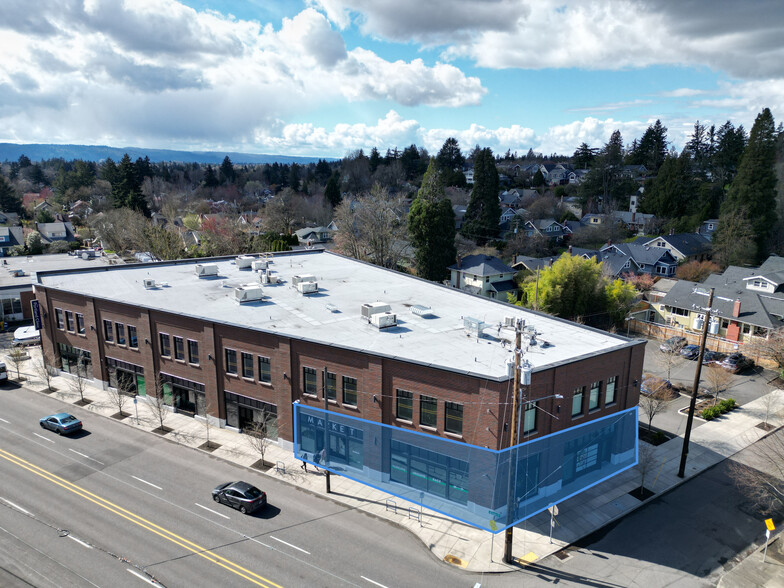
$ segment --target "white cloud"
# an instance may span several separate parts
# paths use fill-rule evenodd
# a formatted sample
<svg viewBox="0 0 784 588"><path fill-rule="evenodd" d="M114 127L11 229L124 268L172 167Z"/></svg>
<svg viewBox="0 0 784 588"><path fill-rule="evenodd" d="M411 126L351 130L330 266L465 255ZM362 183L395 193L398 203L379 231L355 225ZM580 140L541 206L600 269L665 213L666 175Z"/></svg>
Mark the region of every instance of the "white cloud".
<svg viewBox="0 0 784 588"><path fill-rule="evenodd" d="M658 96L676 98L685 97L689 97L701 95L707 93L703 90L688 88L679 88L675 90L660 92Z"/></svg>
<svg viewBox="0 0 784 588"><path fill-rule="evenodd" d="M578 107L569 109L569 111L575 112L590 111L588 112L605 111L611 111L620 110L637 106L651 103L651 100L647 99L636 99L634 100L609 103L591 107Z"/></svg>
<svg viewBox="0 0 784 588"><path fill-rule="evenodd" d="M584 142L593 147L602 147L609 139L611 134L616 130L620 130L624 141L628 143L634 138L641 136L650 124L656 120L642 121L621 121L610 118L603 120L592 117L588 117L583 120L551 127L541 136L537 138L538 143L534 150L546 154L557 153L571 155L578 146Z"/></svg>

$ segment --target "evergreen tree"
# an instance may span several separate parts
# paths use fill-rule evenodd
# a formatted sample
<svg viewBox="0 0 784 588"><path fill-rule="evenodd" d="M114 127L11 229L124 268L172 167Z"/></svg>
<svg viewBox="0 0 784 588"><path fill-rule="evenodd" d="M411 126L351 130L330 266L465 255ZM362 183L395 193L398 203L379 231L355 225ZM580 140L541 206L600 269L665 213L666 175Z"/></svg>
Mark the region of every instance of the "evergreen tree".
<svg viewBox="0 0 784 588"><path fill-rule="evenodd" d="M32 165L32 163L28 156L27 156L23 154L19 156L18 161L19 168L23 169Z"/></svg>
<svg viewBox="0 0 784 588"><path fill-rule="evenodd" d="M330 177L326 185L324 196L327 201L333 208L339 205L342 199L342 198L339 186L339 173L335 172Z"/></svg>
<svg viewBox="0 0 784 588"><path fill-rule="evenodd" d="M203 181L202 182L204 186L210 188L214 188L220 185L219 179L218 179L212 166L208 164L206 170Z"/></svg>
<svg viewBox="0 0 784 588"><path fill-rule="evenodd" d="M324 185L329 179L332 173L329 163L325 160L319 159L315 167L315 179L320 185Z"/></svg>
<svg viewBox="0 0 784 588"><path fill-rule="evenodd" d="M117 172L118 174L117 166L113 159L109 157L105 161L102 167L100 175L102 179L108 182L113 185L117 180Z"/></svg>
<svg viewBox="0 0 784 588"><path fill-rule="evenodd" d="M540 167L538 168L532 179L532 187L537 188L545 185L545 179Z"/></svg>
<svg viewBox="0 0 784 588"><path fill-rule="evenodd" d="M745 130L742 125L736 128L729 120L716 131L716 144L711 163L712 178L722 186L730 184L734 178L742 155L745 148L747 139Z"/></svg>
<svg viewBox="0 0 784 588"><path fill-rule="evenodd" d="M224 158L219 169L219 174L221 183L229 184L234 182L236 176L233 163L231 161L228 155L224 157Z"/></svg>
<svg viewBox="0 0 784 588"><path fill-rule="evenodd" d="M582 142L573 155L573 163L576 169L586 169L590 168L597 155L598 150L594 148L590 148L587 143Z"/></svg>
<svg viewBox="0 0 784 588"><path fill-rule="evenodd" d="M727 196L721 208L718 227L713 239L718 248L729 245L721 225L726 221L729 225L729 218L742 218L749 222L755 238L756 251L750 261L759 263L766 258L769 252L769 238L777 217L776 206L776 175L775 171L776 131L773 117L769 109L765 108L756 118L750 134L748 143L741 158L737 173L728 191Z"/></svg>
<svg viewBox="0 0 784 588"><path fill-rule="evenodd" d="M145 198L141 191L135 166L131 161L129 155L125 153L117 169L115 181L112 186L112 197L115 208L129 208L141 212L146 216L151 216Z"/></svg>
<svg viewBox="0 0 784 588"><path fill-rule="evenodd" d="M292 163L289 170L288 179L288 185L296 191L299 191L301 181L300 174L300 167L297 163Z"/></svg>
<svg viewBox="0 0 784 588"><path fill-rule="evenodd" d="M28 178L33 185L37 187L44 186L48 183L42 168L38 163L36 163L29 167Z"/></svg>
<svg viewBox="0 0 784 588"><path fill-rule="evenodd" d="M455 233L455 217L450 200L446 198L440 170L432 158L422 180L422 185L411 205L408 217L408 229L412 244L415 249L415 263L419 277L434 281L439 281L449 276L448 267L456 261Z"/></svg>
<svg viewBox="0 0 784 588"><path fill-rule="evenodd" d="M465 159L462 154L457 139L448 137L436 157L436 162L441 171L462 171L462 168L465 163Z"/></svg>
<svg viewBox="0 0 784 588"><path fill-rule="evenodd" d="M628 164L640 165L644 165L649 172L657 173L668 153L667 140L667 129L658 118L653 125L649 126L641 138L634 146L627 159Z"/></svg>
<svg viewBox="0 0 784 588"><path fill-rule="evenodd" d="M499 177L491 149L485 148L478 153L474 160L474 185L471 196L465 215L461 231L464 236L475 241L480 245L484 245L488 241L496 238L499 230L499 223L501 211L499 201Z"/></svg>
<svg viewBox="0 0 784 588"><path fill-rule="evenodd" d="M11 212L22 213L22 203L20 198L16 194L13 188L1 174L0 177L0 210L7 212Z"/></svg>
<svg viewBox="0 0 784 588"><path fill-rule="evenodd" d="M699 177L706 177L711 154L710 151L710 146L708 142L708 133L706 128L699 120L695 122L693 134L685 147L692 159L695 171Z"/></svg>
<svg viewBox="0 0 784 588"><path fill-rule="evenodd" d="M647 213L651 213L661 218L678 218L687 214L687 206L689 199L693 198L696 186L692 172L692 164L689 150L684 150L680 156L668 156L664 161L657 175L646 188L645 196L641 204L642 209Z"/></svg>
<svg viewBox="0 0 784 588"><path fill-rule="evenodd" d="M370 157L369 158L369 162L370 172L374 173L380 164L381 162L381 157L378 149L374 146L371 151Z"/></svg>

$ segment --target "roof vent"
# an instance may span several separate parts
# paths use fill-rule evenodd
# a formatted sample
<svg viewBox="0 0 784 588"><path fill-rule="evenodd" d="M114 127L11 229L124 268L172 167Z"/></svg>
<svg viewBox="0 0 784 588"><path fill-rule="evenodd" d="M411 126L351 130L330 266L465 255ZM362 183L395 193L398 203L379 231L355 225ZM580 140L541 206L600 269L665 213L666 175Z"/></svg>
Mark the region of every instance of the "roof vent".
<svg viewBox="0 0 784 588"><path fill-rule="evenodd" d="M412 313L418 316L425 317L429 316L433 316L433 312L431 307L422 305L413 305L411 308Z"/></svg>
<svg viewBox="0 0 784 588"><path fill-rule="evenodd" d="M263 290L261 286L257 284L245 284L247 285L240 286L234 289L235 300L240 304L250 302L259 301L263 300Z"/></svg>
<svg viewBox="0 0 784 588"><path fill-rule="evenodd" d="M269 269L267 269L262 273L260 275L260 280L262 284L277 284L278 280L277 276L271 273Z"/></svg>
<svg viewBox="0 0 784 588"><path fill-rule="evenodd" d="M217 276L218 274L218 268L217 264L213 263L209 263L205 264L195 264L195 272L198 278L202 278L200 277Z"/></svg>
<svg viewBox="0 0 784 588"><path fill-rule="evenodd" d="M252 256L247 255L243 255L236 258L235 262L238 269L246 269L251 268L252 263L256 259Z"/></svg>
<svg viewBox="0 0 784 588"><path fill-rule="evenodd" d="M147 289L154 289L158 287L155 280L150 278L145 278L143 281L144 288Z"/></svg>

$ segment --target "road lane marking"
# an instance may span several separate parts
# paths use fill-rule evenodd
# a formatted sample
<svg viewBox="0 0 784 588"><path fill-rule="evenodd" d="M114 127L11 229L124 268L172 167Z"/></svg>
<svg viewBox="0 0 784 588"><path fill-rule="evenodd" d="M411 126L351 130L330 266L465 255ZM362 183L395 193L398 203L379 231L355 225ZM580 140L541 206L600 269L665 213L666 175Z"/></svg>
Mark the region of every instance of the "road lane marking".
<svg viewBox="0 0 784 588"><path fill-rule="evenodd" d="M101 465L105 465L104 463L87 455L77 451L71 448L68 450L79 455L87 459L94 461L99 464Z"/></svg>
<svg viewBox="0 0 784 588"><path fill-rule="evenodd" d="M143 581L151 585L156 585L156 583L147 578L135 571L128 568L125 569L130 573L134 575Z"/></svg>
<svg viewBox="0 0 784 588"><path fill-rule="evenodd" d="M155 488L159 490L163 490L162 488L145 480L132 475L131 477L139 481Z"/></svg>
<svg viewBox="0 0 784 588"><path fill-rule="evenodd" d="M0 497L0 501L1 500L10 506L28 515L29 515L33 514L31 513L20 506L10 501L5 498Z"/></svg>
<svg viewBox="0 0 784 588"><path fill-rule="evenodd" d="M213 513L224 518L229 519L231 518L227 516L214 510L204 506L197 503L193 503L197 506L203 509Z"/></svg>
<svg viewBox="0 0 784 588"><path fill-rule="evenodd" d="M270 535L270 538L290 547L298 550L306 554L310 555L310 552L307 551L301 548L282 540L276 537Z"/></svg>
<svg viewBox="0 0 784 588"><path fill-rule="evenodd" d="M0 448L0 457L17 466L43 478L60 487L75 494L96 505L173 543L210 562L263 588L273 587L278 588L282 587L258 574L247 569L234 562L164 528L71 482L9 452Z"/></svg>
<svg viewBox="0 0 784 588"><path fill-rule="evenodd" d="M6 420L2 418L0 418L0 422L1 421L7 424L10 424L10 421Z"/></svg>
<svg viewBox="0 0 784 588"><path fill-rule="evenodd" d="M386 586L368 578L363 576L361 576L361 578L373 584L382 588L387 588Z"/></svg>
<svg viewBox="0 0 784 588"><path fill-rule="evenodd" d="M92 549L93 547L87 543L69 534L68 537L76 542L89 549Z"/></svg>
<svg viewBox="0 0 784 588"><path fill-rule="evenodd" d="M55 443L54 441L44 436L37 433L32 433L36 436L44 440L53 444Z"/></svg>

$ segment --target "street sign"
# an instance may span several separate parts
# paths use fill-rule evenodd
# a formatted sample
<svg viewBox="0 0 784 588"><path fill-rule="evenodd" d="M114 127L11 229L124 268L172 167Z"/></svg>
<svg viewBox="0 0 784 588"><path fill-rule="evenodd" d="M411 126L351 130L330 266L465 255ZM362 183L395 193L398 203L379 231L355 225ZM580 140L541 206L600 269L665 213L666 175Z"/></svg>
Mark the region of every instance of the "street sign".
<svg viewBox="0 0 784 588"><path fill-rule="evenodd" d="M548 508L548 510L553 516L557 516L559 513L559 511L557 505L552 505L552 506Z"/></svg>
<svg viewBox="0 0 784 588"><path fill-rule="evenodd" d="M40 307L40 303L36 298L31 301L31 308L34 321L35 330L36 329L40 331L43 327L41 318Z"/></svg>
<svg viewBox="0 0 784 588"><path fill-rule="evenodd" d="M765 524L768 531L771 531L775 530L775 526L773 522L772 518L770 518L765 520Z"/></svg>
<svg viewBox="0 0 784 588"><path fill-rule="evenodd" d="M137 404L137 397L134 397L133 399L133 403L136 404Z"/></svg>
<svg viewBox="0 0 784 588"><path fill-rule="evenodd" d="M494 511L488 511L489 513L490 514L498 518L502 517L501 516L501 514Z"/></svg>
<svg viewBox="0 0 784 588"><path fill-rule="evenodd" d="M490 527L493 532L497 531L497 526L495 520L491 519L489 522Z"/></svg>

